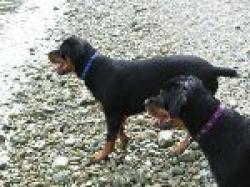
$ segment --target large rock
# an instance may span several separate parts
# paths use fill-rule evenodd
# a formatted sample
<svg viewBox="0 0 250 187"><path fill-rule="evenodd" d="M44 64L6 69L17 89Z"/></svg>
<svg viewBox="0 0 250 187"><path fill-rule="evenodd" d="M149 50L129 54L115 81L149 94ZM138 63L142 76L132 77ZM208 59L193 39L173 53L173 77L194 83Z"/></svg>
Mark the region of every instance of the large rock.
<svg viewBox="0 0 250 187"><path fill-rule="evenodd" d="M158 135L158 143L160 147L169 147L174 144L173 137L173 132L168 130L162 130L164 131L160 131Z"/></svg>

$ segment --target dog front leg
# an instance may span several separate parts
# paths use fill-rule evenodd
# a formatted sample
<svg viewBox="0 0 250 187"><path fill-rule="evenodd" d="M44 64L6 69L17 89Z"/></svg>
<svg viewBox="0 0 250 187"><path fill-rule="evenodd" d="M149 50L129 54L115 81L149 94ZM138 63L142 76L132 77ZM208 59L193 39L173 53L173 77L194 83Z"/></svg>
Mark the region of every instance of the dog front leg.
<svg viewBox="0 0 250 187"><path fill-rule="evenodd" d="M169 148L169 151L170 155L175 156L175 155L179 155L179 154L183 153L188 146L190 142L190 136L188 133L185 138L181 140L178 144L173 146Z"/></svg>
<svg viewBox="0 0 250 187"><path fill-rule="evenodd" d="M118 136L120 140L120 148L124 150L126 149L129 139L125 132L124 133L125 127L124 127L126 124L126 117L124 117L121 125L120 128Z"/></svg>
<svg viewBox="0 0 250 187"><path fill-rule="evenodd" d="M107 126L107 138L103 148L99 151L95 153L94 152L93 159L94 161L98 161L106 159L111 152L113 152L115 146L115 142L120 129L121 124L122 122L122 118L118 116L106 116Z"/></svg>

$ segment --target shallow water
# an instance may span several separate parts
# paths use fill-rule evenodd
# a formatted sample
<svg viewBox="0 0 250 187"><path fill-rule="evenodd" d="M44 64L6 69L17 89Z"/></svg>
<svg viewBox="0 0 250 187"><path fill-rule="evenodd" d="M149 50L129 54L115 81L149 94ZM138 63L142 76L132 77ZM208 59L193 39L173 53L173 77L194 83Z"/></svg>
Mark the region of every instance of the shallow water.
<svg viewBox="0 0 250 187"><path fill-rule="evenodd" d="M0 1L0 40L1 42L0 49L0 103L1 103L11 96L12 89L18 89L18 86L13 79L17 77L25 82L25 76L18 67L29 64L36 64L45 61L48 50L47 46L48 34L48 29L53 27L57 19L56 16L60 10L56 7L60 7L64 0L51 1L51 0L36 1L32 0L17 0L13 1ZM42 54L38 58L33 56L37 53Z"/></svg>

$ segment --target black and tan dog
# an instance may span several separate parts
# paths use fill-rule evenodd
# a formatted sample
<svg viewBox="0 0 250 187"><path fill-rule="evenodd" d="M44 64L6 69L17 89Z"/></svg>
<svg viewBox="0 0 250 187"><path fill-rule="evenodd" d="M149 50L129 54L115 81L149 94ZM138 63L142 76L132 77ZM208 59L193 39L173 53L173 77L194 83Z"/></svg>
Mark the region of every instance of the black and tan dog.
<svg viewBox="0 0 250 187"><path fill-rule="evenodd" d="M58 50L51 51L49 54L50 61L58 67L56 69L59 74L65 74L71 72L75 72L78 77L84 80L87 87L92 93L95 98L101 103L105 114L107 125L107 138L103 149L93 155L94 160L100 160L104 159L113 151L115 141L118 136L125 145L128 139L123 130L123 124L128 116L144 111L144 101L145 99L158 93L164 82L173 77L179 75L193 75L197 76L203 81L205 86L215 94L218 87L217 77L221 76L232 77L236 76L236 71L228 68L224 68L214 67L206 61L198 57L192 56L179 56L157 57L145 60L115 60L97 53L97 50L90 45L87 41L72 36L64 41Z"/></svg>
<svg viewBox="0 0 250 187"><path fill-rule="evenodd" d="M249 187L250 185L250 120L241 115L237 112L221 104L219 100L215 98L211 92L205 88L200 80L192 76L180 76L169 81L165 87L158 96L149 98L145 102L145 106L148 111L153 107L155 112L156 107L160 112L164 111L169 114L171 118L175 119L177 118L183 121L185 128L190 134L199 144L210 164L211 169L220 187ZM171 124L175 124L173 121Z"/></svg>

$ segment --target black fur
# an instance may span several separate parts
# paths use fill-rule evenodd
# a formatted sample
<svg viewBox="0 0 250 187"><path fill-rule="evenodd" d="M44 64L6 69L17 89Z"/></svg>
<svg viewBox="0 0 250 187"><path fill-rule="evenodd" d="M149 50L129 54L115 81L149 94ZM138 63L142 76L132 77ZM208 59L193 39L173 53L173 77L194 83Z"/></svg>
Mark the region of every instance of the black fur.
<svg viewBox="0 0 250 187"><path fill-rule="evenodd" d="M210 133L204 134L198 142L209 162L210 166L219 186L222 187L250 187L250 120L231 109L227 108L217 122ZM191 76L180 76L169 81L165 87L157 97L147 99L147 104L157 103L158 106L163 107L170 112L170 116L182 119L191 135L195 138L201 128L212 116L215 108L220 104L220 101L213 96L212 93L205 88L200 80Z"/></svg>
<svg viewBox="0 0 250 187"><path fill-rule="evenodd" d="M145 99L158 93L165 81L177 75L193 75L197 76L204 81L204 85L212 92L215 93L218 87L217 77L224 76L232 77L237 75L236 71L228 68L219 68L213 66L203 59L193 56L184 56L180 55L163 57L157 57L145 60L115 60L100 54L93 62L93 64L86 76L85 81L86 86L92 93L96 99L100 101L103 107L107 122L107 140L115 140L122 121L124 116L128 116L142 112L144 108L143 104ZM78 77L80 77L86 62L96 51L87 41L74 37L70 37L63 42L59 51L62 56L69 56L75 65L76 69L75 70Z"/></svg>

